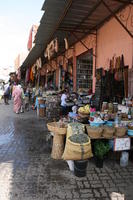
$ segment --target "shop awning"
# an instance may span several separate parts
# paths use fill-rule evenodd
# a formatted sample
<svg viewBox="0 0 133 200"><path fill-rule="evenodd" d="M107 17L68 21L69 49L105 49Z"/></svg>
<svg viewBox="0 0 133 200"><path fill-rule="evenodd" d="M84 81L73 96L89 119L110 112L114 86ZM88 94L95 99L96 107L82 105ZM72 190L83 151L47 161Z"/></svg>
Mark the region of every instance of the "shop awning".
<svg viewBox="0 0 133 200"><path fill-rule="evenodd" d="M41 9L45 11L40 21L40 25L37 32L35 40L35 47L31 51L24 62L22 67L26 67L31 66L35 63L36 60L42 53L46 48L48 43L53 39L57 37L60 44L62 44L63 38L67 37L70 46L87 35L91 33L95 34L95 31L100 27L116 13L122 9L130 3L133 4L133 0L77 0L45 0L45 1ZM63 52L63 45L61 49Z"/></svg>

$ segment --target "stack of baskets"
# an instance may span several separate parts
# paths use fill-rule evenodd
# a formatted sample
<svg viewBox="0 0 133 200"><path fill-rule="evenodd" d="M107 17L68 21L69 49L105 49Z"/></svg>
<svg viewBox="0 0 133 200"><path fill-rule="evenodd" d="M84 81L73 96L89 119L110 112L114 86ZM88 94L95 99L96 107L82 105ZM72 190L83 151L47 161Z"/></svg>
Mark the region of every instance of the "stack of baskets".
<svg viewBox="0 0 133 200"><path fill-rule="evenodd" d="M67 130L67 128L65 124L61 124L57 122L50 122L52 123L48 123L47 126L49 131L53 133L54 133L53 144L51 156L54 159L62 159L62 155L64 151L64 135L66 134Z"/></svg>
<svg viewBox="0 0 133 200"><path fill-rule="evenodd" d="M111 127L107 126L95 127L86 125L87 132L89 137L93 139L103 138L110 139L114 136L118 137L122 137L126 135L126 131L127 131L126 127Z"/></svg>
<svg viewBox="0 0 133 200"><path fill-rule="evenodd" d="M115 128L113 127L104 126L102 136L105 138L109 139L113 137L115 132Z"/></svg>
<svg viewBox="0 0 133 200"><path fill-rule="evenodd" d="M63 124L56 122L49 122L51 123L47 123L47 126L49 131L54 133L57 134L65 135L67 131L67 126L64 124Z"/></svg>
<svg viewBox="0 0 133 200"><path fill-rule="evenodd" d="M116 127L115 130L115 136L120 137L122 137L126 135L127 129L126 127Z"/></svg>
<svg viewBox="0 0 133 200"><path fill-rule="evenodd" d="M93 127L89 126L86 126L87 132L89 137L92 138L96 139L101 137L102 136L103 128L101 127L95 127L91 126Z"/></svg>

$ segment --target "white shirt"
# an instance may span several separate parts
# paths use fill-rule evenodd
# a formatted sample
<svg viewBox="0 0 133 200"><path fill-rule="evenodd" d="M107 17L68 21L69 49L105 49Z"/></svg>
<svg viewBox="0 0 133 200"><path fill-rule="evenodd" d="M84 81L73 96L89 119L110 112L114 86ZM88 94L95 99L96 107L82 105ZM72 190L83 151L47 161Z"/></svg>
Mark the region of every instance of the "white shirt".
<svg viewBox="0 0 133 200"><path fill-rule="evenodd" d="M62 94L61 99L61 106L66 106L66 102L67 96L66 94Z"/></svg>
<svg viewBox="0 0 133 200"><path fill-rule="evenodd" d="M6 84L4 87L4 93L6 93L9 87L9 84Z"/></svg>

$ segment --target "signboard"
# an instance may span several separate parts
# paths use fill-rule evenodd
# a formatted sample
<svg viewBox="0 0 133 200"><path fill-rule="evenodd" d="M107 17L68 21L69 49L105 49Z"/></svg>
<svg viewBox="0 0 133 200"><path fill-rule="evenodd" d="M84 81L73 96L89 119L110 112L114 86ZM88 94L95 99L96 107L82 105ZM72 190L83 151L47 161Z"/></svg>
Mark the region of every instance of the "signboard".
<svg viewBox="0 0 133 200"><path fill-rule="evenodd" d="M114 141L114 151L118 151L129 150L131 145L131 141L129 137L125 138L115 138Z"/></svg>

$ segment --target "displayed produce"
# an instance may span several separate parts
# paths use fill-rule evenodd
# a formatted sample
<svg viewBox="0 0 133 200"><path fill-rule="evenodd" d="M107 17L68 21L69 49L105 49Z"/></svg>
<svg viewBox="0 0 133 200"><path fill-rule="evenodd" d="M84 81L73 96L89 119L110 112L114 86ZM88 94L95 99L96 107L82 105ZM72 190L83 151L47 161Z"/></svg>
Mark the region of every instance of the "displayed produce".
<svg viewBox="0 0 133 200"><path fill-rule="evenodd" d="M90 120L90 125L93 126L99 126L103 124L104 124L104 122L99 116L97 117L93 116L95 117L91 117Z"/></svg>
<svg viewBox="0 0 133 200"><path fill-rule="evenodd" d="M97 140L96 142L95 140L94 147L94 153L96 162L96 166L99 168L102 168L103 166L103 161L108 152L109 152L110 148L109 143L106 141Z"/></svg>
<svg viewBox="0 0 133 200"><path fill-rule="evenodd" d="M70 123L68 124L67 133L67 138L70 136L74 134L77 134L84 133L85 129L85 126L83 124L76 122L72 123Z"/></svg>
<svg viewBox="0 0 133 200"><path fill-rule="evenodd" d="M99 140L95 141L94 146L94 154L97 158L102 159L104 159L105 155L109 152L110 148L109 143L106 141L102 141L100 140L98 141Z"/></svg>
<svg viewBox="0 0 133 200"><path fill-rule="evenodd" d="M90 106L88 105L81 107L78 109L78 112L86 114L89 114L90 112Z"/></svg>
<svg viewBox="0 0 133 200"><path fill-rule="evenodd" d="M60 98L57 96L53 95L53 96L51 95L49 96L47 96L46 99L46 117L49 122L54 121L58 121L60 118L60 109L61 111L60 102Z"/></svg>
<svg viewBox="0 0 133 200"><path fill-rule="evenodd" d="M75 143L79 143L80 144L89 142L89 139L87 135L83 133L84 134L79 133L81 134L75 134L69 137L70 141L74 142Z"/></svg>

